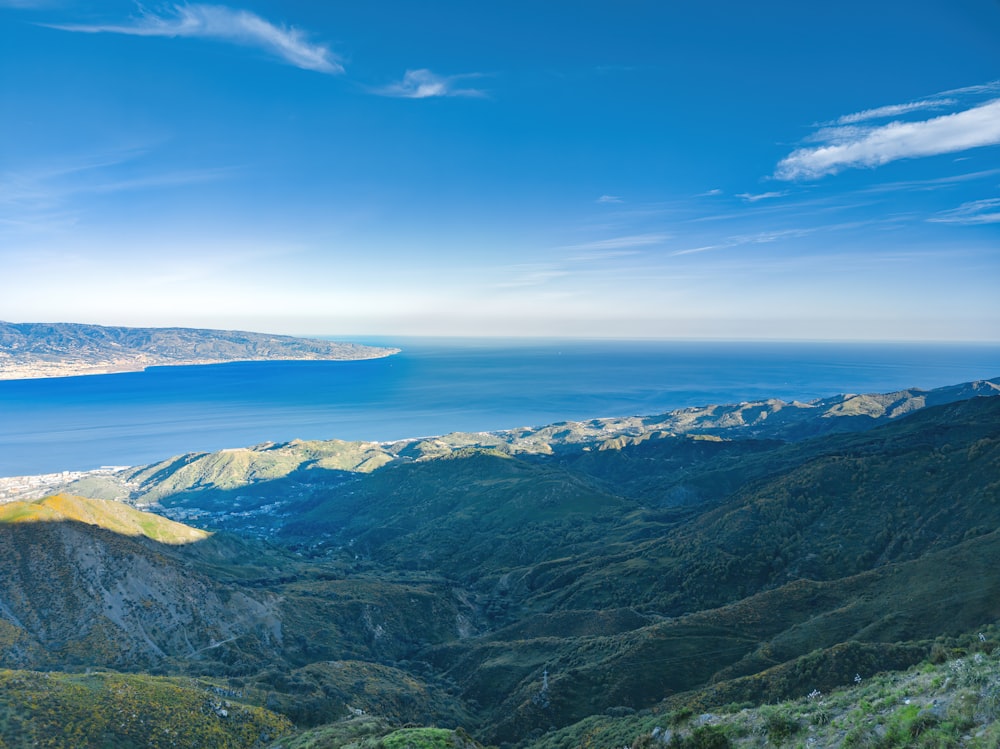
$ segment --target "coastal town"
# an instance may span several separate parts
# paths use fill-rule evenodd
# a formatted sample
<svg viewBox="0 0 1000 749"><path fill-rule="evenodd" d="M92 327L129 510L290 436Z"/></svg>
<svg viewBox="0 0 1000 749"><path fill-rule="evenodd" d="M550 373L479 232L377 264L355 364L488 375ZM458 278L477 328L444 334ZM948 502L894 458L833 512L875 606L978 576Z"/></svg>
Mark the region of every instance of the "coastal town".
<svg viewBox="0 0 1000 749"><path fill-rule="evenodd" d="M87 471L65 471L53 473L28 476L0 477L0 504L12 502L39 499L72 482L89 477L111 475L127 468L123 466L105 466Z"/></svg>
<svg viewBox="0 0 1000 749"><path fill-rule="evenodd" d="M147 367L163 363L149 357L133 357L125 359L91 360L79 359L70 359L55 361L48 361L36 358L20 361L11 356L5 356L0 352L0 380L13 380L69 377L85 375L97 375L141 371ZM196 364L213 363L209 361L192 361L180 362L186 364Z"/></svg>

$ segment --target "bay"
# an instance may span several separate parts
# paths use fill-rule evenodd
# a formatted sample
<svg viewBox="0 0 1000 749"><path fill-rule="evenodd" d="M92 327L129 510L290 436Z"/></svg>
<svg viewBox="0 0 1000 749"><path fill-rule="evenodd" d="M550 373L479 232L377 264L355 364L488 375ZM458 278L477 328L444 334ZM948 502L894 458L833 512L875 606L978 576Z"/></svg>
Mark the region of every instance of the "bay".
<svg viewBox="0 0 1000 749"><path fill-rule="evenodd" d="M368 339L359 342L402 347L402 353L385 359L348 362L262 362L201 366L158 367L137 373L0 382L0 477L97 468L103 465L139 465L183 453L299 439L393 440L462 431L487 431L606 416L649 415L687 406L776 398L805 401L842 393L888 392L913 387L925 389L1000 376L1000 345L946 344L750 343L706 342Z"/></svg>

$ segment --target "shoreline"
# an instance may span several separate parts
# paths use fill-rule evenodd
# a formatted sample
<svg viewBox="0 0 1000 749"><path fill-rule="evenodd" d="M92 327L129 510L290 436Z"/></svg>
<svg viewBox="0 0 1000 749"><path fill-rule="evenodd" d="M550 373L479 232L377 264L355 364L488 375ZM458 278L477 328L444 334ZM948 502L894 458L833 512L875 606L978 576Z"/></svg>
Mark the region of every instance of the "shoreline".
<svg viewBox="0 0 1000 749"><path fill-rule="evenodd" d="M140 372L155 366L194 366L241 362L282 361L347 361L383 358L401 352L400 348L393 346L383 347L244 331L185 328L151 328L117 327L75 323L12 323L0 321L0 380L51 379L81 376Z"/></svg>
<svg viewBox="0 0 1000 749"><path fill-rule="evenodd" d="M118 360L95 362L49 362L45 361L21 362L0 361L0 381L51 379L85 376L95 376L142 372L154 367L181 366L202 366L235 363L262 362L288 362L315 361L334 362L361 361L387 358L400 353L401 349L386 349L384 353L359 357L300 357L296 358L284 357L245 357L230 359L152 360Z"/></svg>

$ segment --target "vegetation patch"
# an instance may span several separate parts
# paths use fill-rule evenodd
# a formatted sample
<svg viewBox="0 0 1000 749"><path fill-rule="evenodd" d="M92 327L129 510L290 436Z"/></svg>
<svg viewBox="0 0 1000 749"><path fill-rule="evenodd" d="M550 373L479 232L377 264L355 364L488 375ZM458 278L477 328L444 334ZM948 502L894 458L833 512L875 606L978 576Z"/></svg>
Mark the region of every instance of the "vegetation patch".
<svg viewBox="0 0 1000 749"><path fill-rule="evenodd" d="M224 749L264 746L293 728L287 718L241 700L213 684L184 678L162 678L145 675L109 673L73 674L0 670L0 738L5 746L13 748L35 746L71 749L87 746L129 749L144 747L217 747Z"/></svg>

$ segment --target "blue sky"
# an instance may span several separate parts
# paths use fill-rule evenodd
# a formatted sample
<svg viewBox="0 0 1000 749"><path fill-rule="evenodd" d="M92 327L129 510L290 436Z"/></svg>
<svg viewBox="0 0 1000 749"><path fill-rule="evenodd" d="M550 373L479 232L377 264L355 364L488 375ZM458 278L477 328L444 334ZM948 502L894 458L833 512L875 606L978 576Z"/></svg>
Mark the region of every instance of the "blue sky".
<svg viewBox="0 0 1000 749"><path fill-rule="evenodd" d="M213 4L0 0L0 320L241 328L293 334L642 337L646 338L1000 340L1000 3L991 0L794 2L257 2Z"/></svg>

